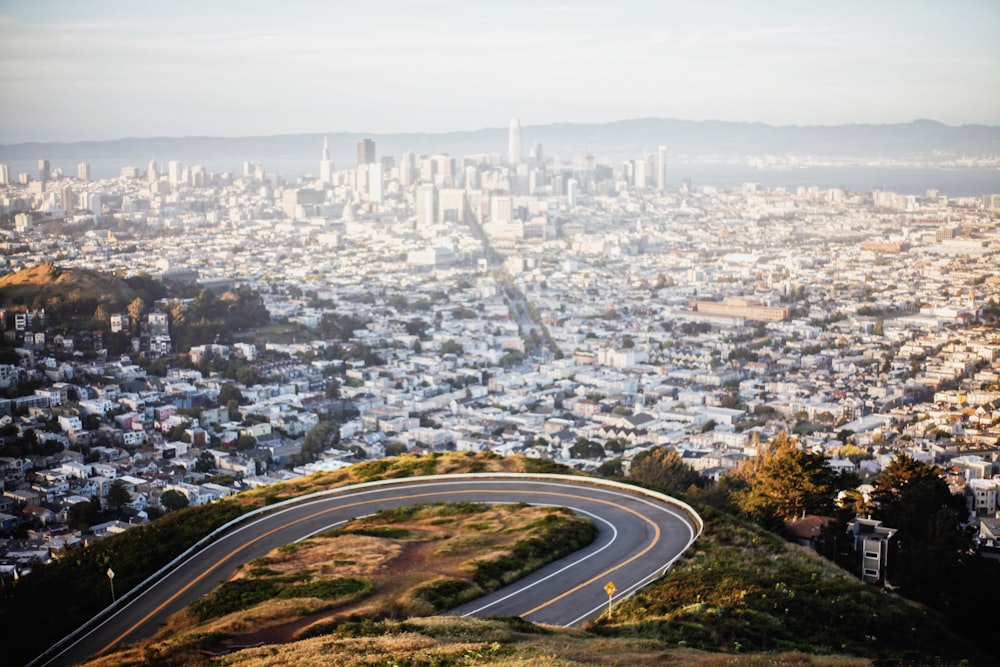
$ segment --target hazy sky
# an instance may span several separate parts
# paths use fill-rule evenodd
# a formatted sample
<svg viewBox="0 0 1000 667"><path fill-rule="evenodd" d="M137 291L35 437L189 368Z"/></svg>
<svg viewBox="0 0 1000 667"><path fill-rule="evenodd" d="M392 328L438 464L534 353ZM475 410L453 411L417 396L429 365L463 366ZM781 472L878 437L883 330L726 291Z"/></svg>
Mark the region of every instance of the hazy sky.
<svg viewBox="0 0 1000 667"><path fill-rule="evenodd" d="M645 117L760 121L775 124L887 123L929 118L952 124L979 123L1000 125L1000 0L716 1L455 0L271 1L0 0L0 143L121 138L125 136L236 136L315 132L451 131L503 126L515 115L528 125L567 121L590 122Z"/></svg>

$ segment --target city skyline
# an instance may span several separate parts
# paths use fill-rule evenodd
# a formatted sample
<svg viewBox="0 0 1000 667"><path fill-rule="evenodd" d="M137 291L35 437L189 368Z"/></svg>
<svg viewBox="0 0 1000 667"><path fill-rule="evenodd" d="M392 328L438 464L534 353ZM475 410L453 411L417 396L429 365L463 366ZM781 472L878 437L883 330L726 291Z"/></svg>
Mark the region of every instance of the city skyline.
<svg viewBox="0 0 1000 667"><path fill-rule="evenodd" d="M516 2L486 7L445 1L389 3L374 10L364 5L319 6L295 2L276 8L259 3L240 4L240 11L181 2L162 7L107 1L86 4L5 2L0 8L0 92L17 102L0 110L0 143L97 140L134 136L250 136L329 131L383 132L467 130L502 126L514 115L529 125L559 122L597 122L640 117L731 120L783 124L893 123L928 117L949 124L1000 124L1000 48L993 37L1000 22L1000 6L990 2L842 4L828 8L781 2L749 7L719 2L701 4L565 2L553 7Z"/></svg>

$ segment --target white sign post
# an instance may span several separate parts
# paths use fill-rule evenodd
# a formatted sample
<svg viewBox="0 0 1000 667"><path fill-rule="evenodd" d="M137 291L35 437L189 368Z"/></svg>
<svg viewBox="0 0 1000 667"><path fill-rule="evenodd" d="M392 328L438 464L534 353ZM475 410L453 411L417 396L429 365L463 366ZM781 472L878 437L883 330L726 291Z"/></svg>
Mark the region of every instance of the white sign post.
<svg viewBox="0 0 1000 667"><path fill-rule="evenodd" d="M106 573L109 579L111 587L112 598L112 602L115 603L115 592L114 588L113 581L115 574L113 570L109 567Z"/></svg>

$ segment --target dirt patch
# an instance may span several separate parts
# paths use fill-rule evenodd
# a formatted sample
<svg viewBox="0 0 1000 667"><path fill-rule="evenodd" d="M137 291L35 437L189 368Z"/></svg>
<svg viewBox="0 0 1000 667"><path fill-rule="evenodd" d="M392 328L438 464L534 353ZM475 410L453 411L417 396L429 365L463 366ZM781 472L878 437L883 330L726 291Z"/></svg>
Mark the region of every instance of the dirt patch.
<svg viewBox="0 0 1000 667"><path fill-rule="evenodd" d="M456 517L447 521L428 521L425 517L410 521L392 521L392 529L406 532L407 537L399 539L350 534L351 525L335 536L320 536L290 547L283 547L246 565L234 575L234 579L261 576L284 576L307 573L316 578L351 577L370 581L374 587L368 596L294 618L255 619L256 631L244 632L244 623L223 619L206 629L232 634L211 653L223 653L264 644L281 644L299 640L314 628L354 620L408 616L407 593L426 582L441 578L469 578L469 561L504 553L524 534L523 529L548 511L542 508L512 508L500 506L488 508L469 517Z"/></svg>

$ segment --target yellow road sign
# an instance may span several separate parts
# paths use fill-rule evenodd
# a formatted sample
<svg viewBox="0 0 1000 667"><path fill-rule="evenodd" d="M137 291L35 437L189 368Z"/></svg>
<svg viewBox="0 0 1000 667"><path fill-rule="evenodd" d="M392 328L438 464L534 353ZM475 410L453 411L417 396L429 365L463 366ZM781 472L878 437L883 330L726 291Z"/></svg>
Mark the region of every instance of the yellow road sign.
<svg viewBox="0 0 1000 667"><path fill-rule="evenodd" d="M617 589L614 583L609 581L604 587L604 590L608 593L609 597L614 595Z"/></svg>

